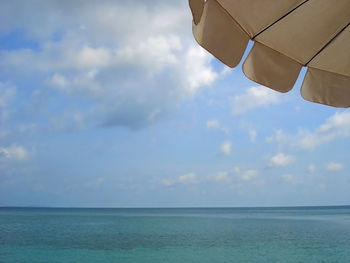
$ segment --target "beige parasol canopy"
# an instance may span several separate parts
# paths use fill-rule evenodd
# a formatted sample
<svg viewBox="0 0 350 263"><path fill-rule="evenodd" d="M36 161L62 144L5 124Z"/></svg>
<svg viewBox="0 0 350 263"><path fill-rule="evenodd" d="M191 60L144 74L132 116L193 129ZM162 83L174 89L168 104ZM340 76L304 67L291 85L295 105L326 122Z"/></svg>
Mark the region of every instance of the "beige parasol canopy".
<svg viewBox="0 0 350 263"><path fill-rule="evenodd" d="M189 0L190 6L193 16L193 34L200 45L228 66L233 67L237 66L241 59L250 39L254 41L254 45L243 65L243 72L249 79L280 92L287 92L293 87L302 67L308 67L301 89L302 97L310 101L338 107L350 107L350 0Z"/></svg>

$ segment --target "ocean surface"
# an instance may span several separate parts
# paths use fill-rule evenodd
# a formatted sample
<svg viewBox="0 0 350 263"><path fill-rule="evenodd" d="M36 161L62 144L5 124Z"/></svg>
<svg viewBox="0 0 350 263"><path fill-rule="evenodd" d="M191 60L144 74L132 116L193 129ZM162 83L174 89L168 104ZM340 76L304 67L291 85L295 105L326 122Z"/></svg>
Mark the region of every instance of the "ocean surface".
<svg viewBox="0 0 350 263"><path fill-rule="evenodd" d="M306 207L302 208L203 208L171 209L71 209L27 208L0 208L0 262L36 262L101 262L114 262L129 263L148 262L181 263L190 262L194 263L249 262L289 262L293 263L350 262L350 207Z"/></svg>

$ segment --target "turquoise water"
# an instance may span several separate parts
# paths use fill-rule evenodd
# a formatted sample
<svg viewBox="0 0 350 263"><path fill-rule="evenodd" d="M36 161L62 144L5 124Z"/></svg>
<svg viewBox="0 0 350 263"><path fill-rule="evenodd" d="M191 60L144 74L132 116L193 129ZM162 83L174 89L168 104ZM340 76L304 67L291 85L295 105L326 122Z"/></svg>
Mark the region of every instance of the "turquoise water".
<svg viewBox="0 0 350 263"><path fill-rule="evenodd" d="M350 262L350 207L321 207L317 208L251 208L241 209L237 208L165 209L78 209L0 208L0 262L126 262L170 262L198 262L202 263L209 262L219 263L224 262L328 262Z"/></svg>

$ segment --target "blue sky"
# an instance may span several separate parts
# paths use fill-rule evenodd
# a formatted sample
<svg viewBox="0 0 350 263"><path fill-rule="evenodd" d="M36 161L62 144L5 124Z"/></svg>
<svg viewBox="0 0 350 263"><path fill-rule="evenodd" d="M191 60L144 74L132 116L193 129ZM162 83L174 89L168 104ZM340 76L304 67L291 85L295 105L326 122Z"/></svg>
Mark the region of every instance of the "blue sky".
<svg viewBox="0 0 350 263"><path fill-rule="evenodd" d="M350 186L349 163L350 111L306 102L300 97L302 74L291 92L282 95L246 79L240 68L230 69L224 66L196 44L191 34L191 15L186 1L104 1L49 1L24 2L18 1L2 1L0 5L0 206L152 207L185 206L274 206L350 204Z"/></svg>

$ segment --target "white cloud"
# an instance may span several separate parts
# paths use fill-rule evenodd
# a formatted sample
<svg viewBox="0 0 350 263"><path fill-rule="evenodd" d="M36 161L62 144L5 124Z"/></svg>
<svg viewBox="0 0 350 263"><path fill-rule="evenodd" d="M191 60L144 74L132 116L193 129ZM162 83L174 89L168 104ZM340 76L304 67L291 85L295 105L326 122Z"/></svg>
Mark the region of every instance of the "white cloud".
<svg viewBox="0 0 350 263"><path fill-rule="evenodd" d="M221 70L220 75L226 75L232 72L233 69L225 65L223 65L223 69Z"/></svg>
<svg viewBox="0 0 350 263"><path fill-rule="evenodd" d="M287 134L285 134L283 130L276 130L274 135L266 138L266 143L271 143L275 142L279 144L283 144L288 142L289 138Z"/></svg>
<svg viewBox="0 0 350 263"><path fill-rule="evenodd" d="M290 183L294 183L296 182L295 179L294 175L290 174L285 174L281 176L284 181Z"/></svg>
<svg viewBox="0 0 350 263"><path fill-rule="evenodd" d="M164 66L169 65L176 65L179 61L179 57L177 56L177 52L183 50L180 38L178 36L170 35L161 35L159 36L151 36L145 40L140 42L135 45L130 45L122 48L116 51L116 64L119 60L122 64L129 63L134 63L137 61L138 63L151 71L157 70L161 70Z"/></svg>
<svg viewBox="0 0 350 263"><path fill-rule="evenodd" d="M177 181L172 179L166 178L165 178L161 180L161 184L168 187L174 185L176 182Z"/></svg>
<svg viewBox="0 0 350 263"><path fill-rule="evenodd" d="M235 168L234 166L234 172L236 173L240 173L241 171L240 167L236 166Z"/></svg>
<svg viewBox="0 0 350 263"><path fill-rule="evenodd" d="M308 167L308 172L312 174L313 173L316 171L316 166L312 164L311 163Z"/></svg>
<svg viewBox="0 0 350 263"><path fill-rule="evenodd" d="M229 182L230 180L230 178L228 172L224 171L220 171L222 172L219 172L213 176L210 177L210 181L211 180L215 182L221 183L222 182Z"/></svg>
<svg viewBox="0 0 350 263"><path fill-rule="evenodd" d="M322 124L313 131L304 128L302 129L300 128L297 134L287 134L282 130L277 130L274 135L266 138L266 143L276 143L280 145L286 145L294 147L296 146L304 150L313 150L318 147L322 145L339 139L346 138L350 137L350 111L346 110L346 111L336 113L330 117Z"/></svg>
<svg viewBox="0 0 350 263"><path fill-rule="evenodd" d="M181 175L178 180L180 183L185 184L190 184L198 182L197 181L196 177L197 178L196 174L192 173L186 173L188 174Z"/></svg>
<svg viewBox="0 0 350 263"><path fill-rule="evenodd" d="M280 96L277 92L263 86L254 87L248 88L245 94L233 97L232 102L232 114L237 115L242 114L250 110L260 107L267 106L271 104L276 104L280 102Z"/></svg>
<svg viewBox="0 0 350 263"><path fill-rule="evenodd" d="M161 184L168 187L181 184L184 185L188 185L206 183L222 183L231 185L232 182L238 183L247 182L258 182L259 174L258 170L252 169L245 170L241 170L238 166L234 168L234 173L230 174L229 172L225 171L220 171L215 174L206 177L200 178L194 173L189 173L179 176L175 178L164 178L160 180Z"/></svg>
<svg viewBox="0 0 350 263"><path fill-rule="evenodd" d="M188 50L185 61L185 67L187 75L187 82L189 85L190 93L195 94L201 86L207 86L213 83L218 76L217 72L214 72L212 68L208 66L210 62L211 58L206 51L201 48L195 47L197 48L193 47Z"/></svg>
<svg viewBox="0 0 350 263"><path fill-rule="evenodd" d="M203 88L211 85L220 75L211 65L212 56L196 44L191 33L191 15L183 2L175 4L170 1L151 1L156 4L132 1L121 2L109 1L88 1L83 6L76 2L64 3L55 0L49 5L44 1L38 1L35 8L27 4L16 7L5 4L0 12L0 20L8 32L17 28L23 29L24 33L37 41L40 48L34 49L0 50L0 68L4 68L7 75L19 80L23 76L30 75L34 78L45 80L45 84L62 92L66 96L72 96L76 99L89 100L88 107L84 107L81 112L91 125L122 126L137 129L151 124L175 111L182 100L193 97ZM36 15L37 10L41 10L43 16L39 20ZM40 85L43 94L47 93L45 85ZM12 20L8 14L16 14L16 21ZM134 17L130 21L130 13ZM53 98L43 98L47 101ZM79 9L78 13L72 11Z"/></svg>
<svg viewBox="0 0 350 263"><path fill-rule="evenodd" d="M253 169L243 170L240 167L236 166L238 167L234 167L234 173L236 174L236 178L240 181L251 181L257 178L258 178L259 174L258 170Z"/></svg>
<svg viewBox="0 0 350 263"><path fill-rule="evenodd" d="M22 161L28 158L28 153L26 149L21 146L11 146L9 147L0 147L0 160L7 160Z"/></svg>
<svg viewBox="0 0 350 263"><path fill-rule="evenodd" d="M215 119L210 119L212 120L207 120L206 125L207 128L209 129L223 131L221 132L228 133L229 131L230 130L226 127L222 126L222 125L219 121Z"/></svg>
<svg viewBox="0 0 350 263"><path fill-rule="evenodd" d="M227 156L229 156L231 153L231 149L232 143L229 141L225 141L227 142L223 142L220 147L220 149L221 153Z"/></svg>
<svg viewBox="0 0 350 263"><path fill-rule="evenodd" d="M74 64L79 68L100 68L109 65L111 58L111 54L109 50L105 48L100 47L96 48L93 48L88 46L84 46L76 55L75 60L72 64Z"/></svg>
<svg viewBox="0 0 350 263"><path fill-rule="evenodd" d="M329 171L338 171L343 170L344 166L342 163L333 162L329 162L331 163L326 164L326 169Z"/></svg>
<svg viewBox="0 0 350 263"><path fill-rule="evenodd" d="M346 111L341 113L336 113L326 121L326 123L320 126L319 131L319 132L323 133L328 132L333 132L335 131L347 136L350 135L350 111Z"/></svg>
<svg viewBox="0 0 350 263"><path fill-rule="evenodd" d="M26 49L22 50L6 51L1 51L4 58L3 64L4 62L10 68L18 67L19 73L28 72L46 72L71 70L84 71L84 70L99 69L108 66L112 63L112 55L113 50L101 47L94 48L87 45L82 46L78 43L74 42L66 42L63 40L62 42L52 43L45 43L42 50L38 51Z"/></svg>
<svg viewBox="0 0 350 263"><path fill-rule="evenodd" d="M249 132L249 137L251 142L255 142L257 135L257 131L253 129L250 129Z"/></svg>
<svg viewBox="0 0 350 263"><path fill-rule="evenodd" d="M206 123L207 128L210 129L219 129L221 126L219 121L214 119L212 120L208 120Z"/></svg>
<svg viewBox="0 0 350 263"><path fill-rule="evenodd" d="M67 88L70 83L68 83L67 79L65 77L60 74L57 74L57 73L53 75L50 81L53 86L63 89Z"/></svg>
<svg viewBox="0 0 350 263"><path fill-rule="evenodd" d="M183 175L182 175L174 179L165 178L161 180L161 184L165 185L163 186L169 186L167 187L177 184L182 184L184 185L195 184L199 182L198 178L197 180L197 175L194 173L188 173Z"/></svg>
<svg viewBox="0 0 350 263"><path fill-rule="evenodd" d="M278 153L270 158L270 165L273 166L287 166L295 161L295 157L294 156L290 156L286 155L283 153Z"/></svg>
<svg viewBox="0 0 350 263"><path fill-rule="evenodd" d="M258 171L256 170L248 170L240 174L240 178L245 181L250 181L254 179L258 176Z"/></svg>
<svg viewBox="0 0 350 263"><path fill-rule="evenodd" d="M341 138L346 138L350 136L350 111L345 111L340 113L336 113L325 121L325 123L318 127L314 132L304 131L300 132L299 137L300 137L299 142L300 147L307 150L312 150L321 145L335 140Z"/></svg>

